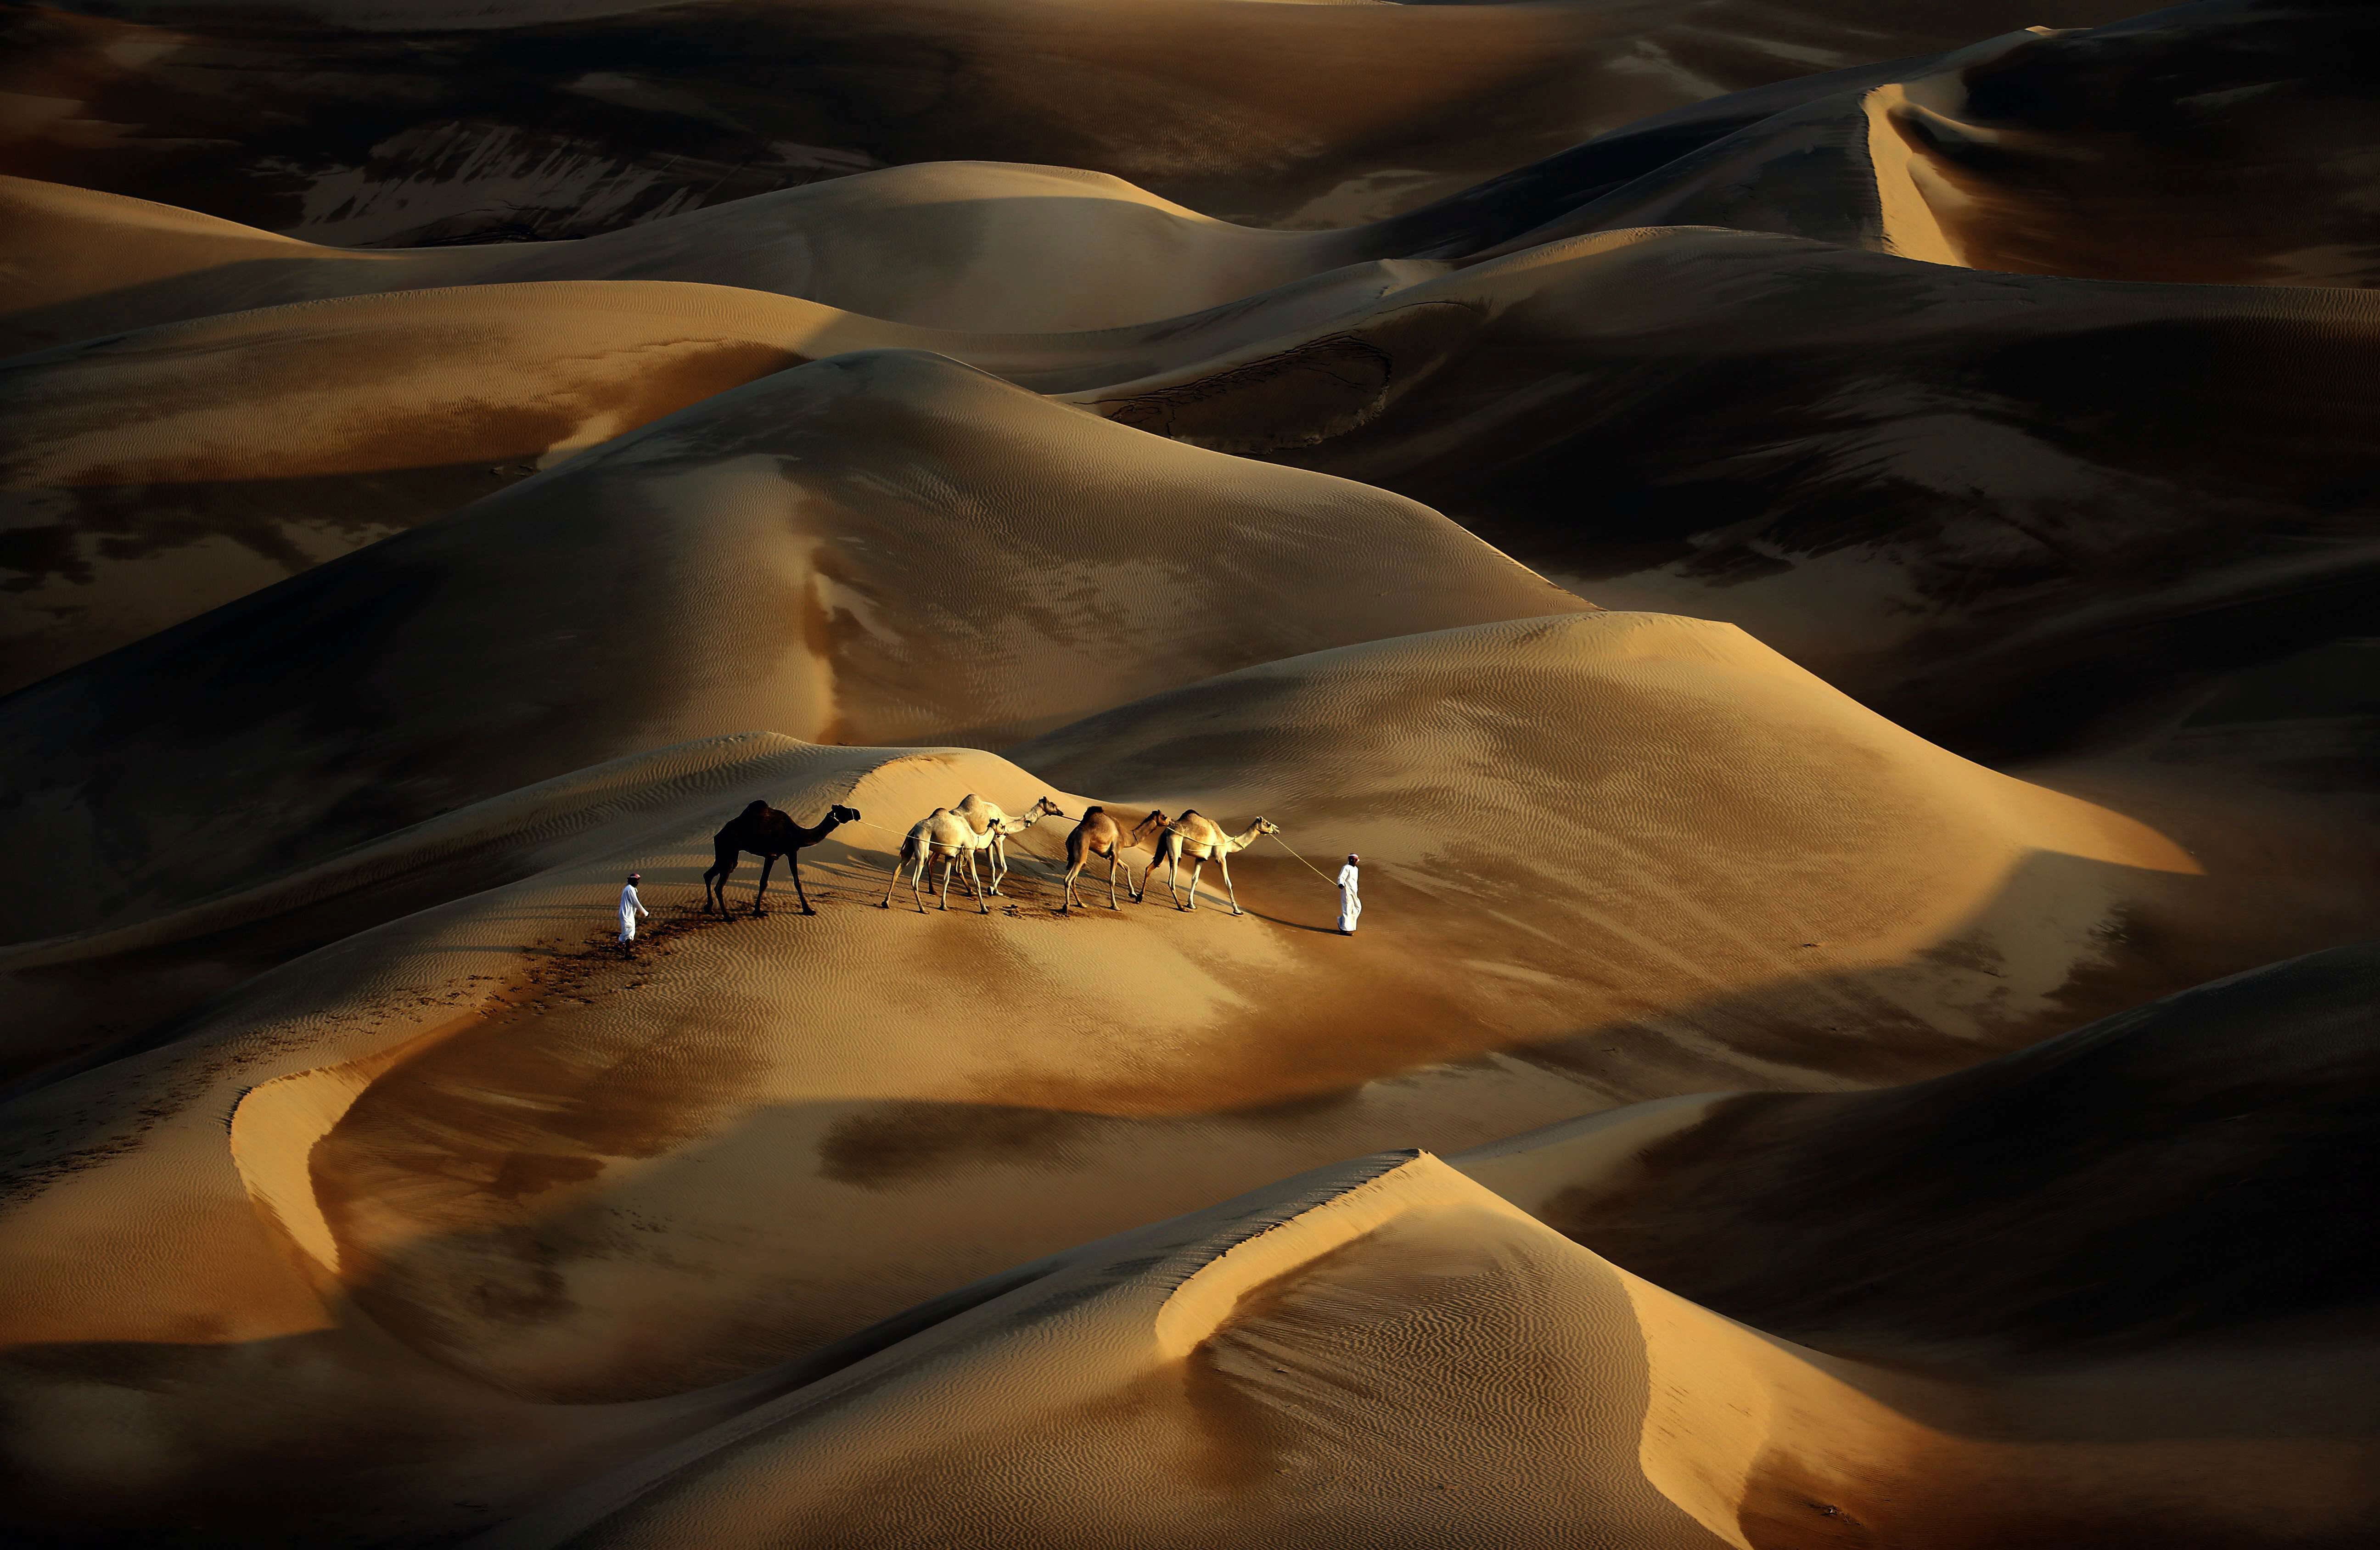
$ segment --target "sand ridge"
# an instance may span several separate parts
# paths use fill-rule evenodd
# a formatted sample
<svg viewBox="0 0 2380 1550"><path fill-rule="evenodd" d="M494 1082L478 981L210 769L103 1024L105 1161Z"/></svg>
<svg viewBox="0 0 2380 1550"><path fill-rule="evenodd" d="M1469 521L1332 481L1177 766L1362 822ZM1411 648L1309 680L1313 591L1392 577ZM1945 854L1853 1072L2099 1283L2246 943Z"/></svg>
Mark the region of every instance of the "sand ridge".
<svg viewBox="0 0 2380 1550"><path fill-rule="evenodd" d="M335 0L266 14L142 1L0 15L0 1458L11 1547L1347 1546L1581 1545L1601 1550L2362 1550L2377 1537L2372 1049L2380 868L2380 651L2374 642L2368 6L2217 0L2126 20L2099 0L1422 6L1190 0L727 0L715 6ZM1185 911L1165 875L1062 909L1065 836L1092 804L1247 835ZM905 831L964 796L1028 813L999 896L917 897L890 876ZM715 832L754 801L838 828L771 871L747 854L709 910ZM1368 910L1346 937L1331 874L1355 851ZM650 913L624 953L615 910L632 874Z"/></svg>
<svg viewBox="0 0 2380 1550"><path fill-rule="evenodd" d="M52 103L10 147L0 171L184 204L287 235L348 245L583 236L702 205L895 163L968 158L1075 166L1117 176L1235 223L1344 227L1408 210L1649 115L1808 73L1934 53L2021 25L2108 22L2126 9L2096 0L1967 0L1894 13L1860 0L1708 1L1677 15L1567 6L1249 6L1235 0L1007 0L994 27L952 0L817 0L705 9L596 5L443 7L407 3L285 11L273 27L165 6L104 18L67 13L19 49L8 89ZM140 134L77 132L89 123L141 126Z"/></svg>
<svg viewBox="0 0 2380 1550"><path fill-rule="evenodd" d="M191 902L482 797L657 745L771 724L806 739L879 743L960 738L996 745L1148 690L1272 657L1437 625L1590 608L1421 506L1344 481L1155 442L936 356L887 352L843 356L723 394L550 473L23 692L0 709L26 729L9 779L19 803L0 819L64 886L12 929L40 937ZM188 738L254 752L207 772L163 751ZM1413 599L1400 580L1415 563L1436 573L1433 594ZM508 647L492 661L478 630L500 619Z"/></svg>
<svg viewBox="0 0 2380 1550"><path fill-rule="evenodd" d="M1998 777L1911 740L1723 625L1590 613L1352 647L1197 684L1028 745L1054 774L1098 748L1116 758L1096 797L1127 810L1169 769L1168 805L1278 818L1294 842L1362 846L1391 931L1348 946L1328 933L1329 894L1285 854L1244 853L1233 868L1248 916L1147 903L1056 919L1053 884L1028 860L994 916L875 907L904 819L971 789L1019 812L1043 794L1079 813L1076 781L975 751L843 750L759 738L661 754L430 827L247 906L271 914L476 849L513 879L340 939L221 999L176 1042L18 1099L81 1144L19 1162L34 1186L0 1240L29 1251L82 1221L249 1209L262 1229L156 1262L85 1316L40 1254L9 1262L53 1338L107 1340L264 1304L242 1287L263 1278L340 1372L358 1341L418 1377L391 1391L468 1383L608 1421L675 1395L689 1414L827 1360L878 1321L1013 1264L1406 1136L1449 1152L1625 1098L1700 1085L1844 1085L1888 1064L1959 1065L1994 1011L1961 988L2000 982L1952 965L1897 976L1890 965L1997 896L2006 917L1980 937L2025 975L2096 952L2106 878L2153 892L2188 859L2119 817ZM816 917L780 913L674 934L636 964L603 956L599 917L630 866L665 922L691 911L711 828L755 793L808 819L840 800L867 816L805 856ZM1717 918L1755 947L1775 884L1675 849L1726 812L1771 831L1769 864L1811 879L1822 851L1844 870L1823 896L1803 882L1791 928L1739 963L1709 952ZM1635 859L1510 877L1505 825L1529 825L1589 789ZM1782 734L1763 758L1745 758L1694 704L1752 706ZM188 1093L190 1106L113 1143L110 1093ZM1349 779L1390 726L1411 752L1385 797ZM1910 847L1833 829L1851 812L1925 833L1926 866L1896 874ZM1670 755L1628 708L1645 699L1708 742ZM1516 708L1551 697L1578 733L1533 739ZM2081 875L1998 875L2029 851L2068 850ZM1699 819L1641 804L1689 767ZM1776 1041L1823 1008L1864 1035ZM1834 748L1823 776L1775 762L1790 747ZM193 1376L154 1414L162 1426L210 1391ZM1670 933L1706 961L1664 982ZM1018 849L1051 858L1063 829L1046 820ZM423 1512L405 1485L354 1510ZM489 1511L507 1514L538 1488L524 1471ZM1800 783L1804 818L1755 794ZM251 1391L261 1415L285 1414L285 1387ZM1865 994L1842 970L1880 962ZM237 899L188 928L221 930ZM424 1481L465 1466L431 1456ZM2025 1028L2061 1015L2051 996ZM1713 975L1746 975L1731 1000Z"/></svg>
<svg viewBox="0 0 2380 1550"><path fill-rule="evenodd" d="M1634 228L1560 239L1415 285L1340 318L1200 363L1063 396L1161 435L1372 482L1430 502L1505 549L1597 600L1729 617L1925 733L2001 757L2069 745L2107 711L2362 625L2372 516L2356 481L2376 410L2359 366L2380 319L2367 292L2307 286L2157 285L1985 272L1764 233Z"/></svg>

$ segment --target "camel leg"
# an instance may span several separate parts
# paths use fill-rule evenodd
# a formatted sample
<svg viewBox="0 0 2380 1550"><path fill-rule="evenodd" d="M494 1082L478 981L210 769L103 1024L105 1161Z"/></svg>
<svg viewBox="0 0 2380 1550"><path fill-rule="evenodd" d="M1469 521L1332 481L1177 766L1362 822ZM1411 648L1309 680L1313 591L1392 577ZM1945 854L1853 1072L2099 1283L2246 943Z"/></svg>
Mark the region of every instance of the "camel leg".
<svg viewBox="0 0 2380 1550"><path fill-rule="evenodd" d="M1000 894L1002 883L1007 870L1004 854L1004 838L995 836L990 844L987 866L990 878L989 892L995 895Z"/></svg>
<svg viewBox="0 0 2380 1550"><path fill-rule="evenodd" d="M887 893L880 907L889 909L892 893L907 863L908 857L905 850L896 854L896 860L892 871L888 886Z"/></svg>
<svg viewBox="0 0 2380 1550"><path fill-rule="evenodd" d="M704 874L706 891L706 912L713 907L713 890L715 882L717 913L724 917L728 913L725 893L726 884L738 867L740 855L732 854L715 863L714 867Z"/></svg>
<svg viewBox="0 0 2380 1550"><path fill-rule="evenodd" d="M978 888L974 858L974 853L970 851L965 855L970 890L978 903L979 912L986 914L990 914L982 890Z"/></svg>
<svg viewBox="0 0 2380 1550"><path fill-rule="evenodd" d="M913 899L920 914L925 913L919 890L921 881L929 876L932 857L929 848L916 859L914 869L911 874Z"/></svg>
<svg viewBox="0 0 2380 1550"><path fill-rule="evenodd" d="M770 854L763 856L763 870L760 876L752 913L756 916L765 915L766 912L763 901L776 856Z"/></svg>
<svg viewBox="0 0 2380 1550"><path fill-rule="evenodd" d="M793 884L795 888L802 913L807 915L815 914L817 911L808 903L801 880L797 850L789 854L787 858Z"/></svg>
<svg viewBox="0 0 2380 1550"><path fill-rule="evenodd" d="M1069 866L1063 878L1063 897L1059 913L1069 913L1075 903L1075 886L1077 878L1087 862L1088 854L1087 850L1081 857L1075 857L1070 854Z"/></svg>
<svg viewBox="0 0 2380 1550"><path fill-rule="evenodd" d="M1179 852L1172 852L1152 861L1148 874L1152 876L1157 860L1163 860L1169 866L1169 887L1173 901L1178 910L1184 906L1179 882L1180 856Z"/></svg>
<svg viewBox="0 0 2380 1550"><path fill-rule="evenodd" d="M941 857L943 862L940 892L941 898L941 909L946 912L948 908L948 895L952 874L955 862L955 855Z"/></svg>
<svg viewBox="0 0 2380 1550"><path fill-rule="evenodd" d="M1204 856L1193 859L1192 873L1188 893L1188 909L1194 912L1205 859Z"/></svg>
<svg viewBox="0 0 2380 1550"><path fill-rule="evenodd" d="M1236 902L1235 886L1232 882L1229 870L1227 854L1219 852L1216 857L1220 873L1225 883L1232 914L1236 916L1245 914Z"/></svg>
<svg viewBox="0 0 2380 1550"><path fill-rule="evenodd" d="M1113 912L1119 908L1116 885L1116 873L1122 858L1112 853L1109 858L1111 863L1109 878L1111 895L1111 908Z"/></svg>

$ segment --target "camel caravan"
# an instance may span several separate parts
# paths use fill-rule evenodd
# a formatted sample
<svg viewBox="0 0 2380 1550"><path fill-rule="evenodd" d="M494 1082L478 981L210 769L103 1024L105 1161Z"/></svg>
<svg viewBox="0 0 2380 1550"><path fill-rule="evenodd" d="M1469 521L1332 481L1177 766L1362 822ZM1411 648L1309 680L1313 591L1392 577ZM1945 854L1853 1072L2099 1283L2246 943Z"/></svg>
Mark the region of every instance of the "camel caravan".
<svg viewBox="0 0 2380 1550"><path fill-rule="evenodd" d="M1169 890L1177 910L1195 911L1203 867L1210 859L1219 866L1232 915L1242 915L1227 858L1281 828L1261 816L1235 835L1193 809L1174 817L1154 808L1129 828L1100 805L1087 807L1065 841L1064 900L1057 913L1075 910L1078 878L1095 858L1107 861L1111 910L1118 908L1117 873L1135 903L1145 902L1146 886L1160 864L1167 866ZM1065 819L1066 814L1046 795L1015 817L974 793L950 807L938 807L910 828L901 842L880 908L889 908L905 874L912 885L913 904L923 914L929 866L940 861L940 908L948 911L953 874L964 866L968 893L983 914L1009 875L1006 842L1048 817ZM728 915L725 888L747 853L761 858L762 869L751 913L765 915L765 894L775 862L785 858L802 914L815 914L800 882L800 854L847 823L865 822L857 809L834 804L817 826L805 826L757 799L714 835L714 865L704 873L704 911ZM1136 878L1131 856L1138 850L1151 854ZM1191 871L1186 894L1180 880L1184 862ZM984 856L985 871L978 875L976 857Z"/></svg>

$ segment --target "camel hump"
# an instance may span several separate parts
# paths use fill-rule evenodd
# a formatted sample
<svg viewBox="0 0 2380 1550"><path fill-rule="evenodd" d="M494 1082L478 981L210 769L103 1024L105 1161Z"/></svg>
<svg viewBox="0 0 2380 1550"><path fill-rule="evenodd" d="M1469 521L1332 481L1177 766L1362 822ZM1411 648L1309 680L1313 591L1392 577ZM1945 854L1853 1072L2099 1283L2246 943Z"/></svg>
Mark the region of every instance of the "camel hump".
<svg viewBox="0 0 2380 1550"><path fill-rule="evenodd" d="M1086 808L1083 817L1083 820L1087 821L1104 813L1103 805L1092 805Z"/></svg>
<svg viewBox="0 0 2380 1550"><path fill-rule="evenodd" d="M768 811L768 805L764 799L755 799L749 803L744 810L742 816L747 818L757 817Z"/></svg>

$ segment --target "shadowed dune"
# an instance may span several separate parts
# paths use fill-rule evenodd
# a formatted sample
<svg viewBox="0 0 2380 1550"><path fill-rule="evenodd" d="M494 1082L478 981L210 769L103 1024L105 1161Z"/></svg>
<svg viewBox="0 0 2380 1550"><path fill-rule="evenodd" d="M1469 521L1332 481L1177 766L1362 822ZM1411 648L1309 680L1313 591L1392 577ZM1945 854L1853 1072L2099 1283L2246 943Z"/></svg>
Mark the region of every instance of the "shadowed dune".
<svg viewBox="0 0 2380 1550"><path fill-rule="evenodd" d="M2128 19L2103 0L1565 0L1516 6L1154 0L298 0L0 5L0 1413L6 1550L1134 1546L1879 1550L2362 1550L2380 1540L2375 948L2380 793L2372 8L2326 0L2209 0ZM1093 861L1067 908L1065 840L1088 808L1206 818L1246 843L1191 878ZM1000 893L892 874L910 826L967 795L1024 814ZM757 799L833 829L768 874L748 855L706 910L715 831ZM1348 854L1362 854L1363 930L1336 930ZM628 952L613 922L632 872L650 913Z"/></svg>
<svg viewBox="0 0 2380 1550"><path fill-rule="evenodd" d="M2368 449L2380 424L2369 371L2380 307L2362 292L2306 287L2156 286L1992 274L1754 233L1696 229L1611 233L1558 242L1410 286L1329 324L1141 381L1067 395L1114 418L1196 443L1356 478L1430 501L1520 558L1607 601L1719 615L1742 624L1892 717L1961 747L2003 755L2058 747L2101 715L2196 680L2370 626L2374 509Z"/></svg>
<svg viewBox="0 0 2380 1550"><path fill-rule="evenodd" d="M881 347L938 349L1034 385L1075 386L1195 358L1326 319L1444 270L1430 262L1350 265L1199 314L1132 328L1051 334L965 333L892 323L764 292L676 282L567 281L458 286L285 305L103 337L0 362L0 407L15 432L0 464L0 692L14 689L458 507L688 405L816 357Z"/></svg>
<svg viewBox="0 0 2380 1550"><path fill-rule="evenodd" d="M0 700L8 738L0 831L26 868L52 880L4 929L17 938L128 920L298 866L466 803L658 744L736 731L766 720L820 741L1013 740L1100 707L1257 660L1404 631L1590 608L1411 502L1342 481L1163 444L933 356L892 352L843 356L722 395L546 475ZM1404 586L1416 566L1434 578L1425 596Z"/></svg>
<svg viewBox="0 0 2380 1550"><path fill-rule="evenodd" d="M1075 814L1086 798L988 753L823 748L757 737L661 753L464 812L261 890L103 938L19 951L11 968L154 950L443 879L452 902L341 938L222 996L164 1045L20 1095L7 1107L10 1390L29 1411L146 1362L138 1434L189 1438L110 1505L111 1521L185 1540L235 1537L261 1508L233 1492L191 1515L190 1483L259 1456L330 1471L399 1427L414 1462L328 1505L275 1506L324 1533L370 1519L390 1538L503 1519L564 1472L601 1470L635 1429L738 1409L840 1360L871 1323L1009 1265L1400 1139L1451 1150L1617 1102L1730 1085L1820 1086L1957 1065L2178 972L2103 931L2109 913L2198 888L2171 843L2112 813L1981 770L1893 730L1724 625L1595 613L1350 647L1172 694L1037 745L1052 769L1087 742L1111 752L1118 783L1165 769L1232 821L1260 803L1297 841L1365 850L1378 926L1350 943L1325 932L1330 895L1285 854L1247 852L1232 870L1248 916L1144 904L1055 919L1053 888L1023 863L995 916L870 909L906 819L970 789L1018 811L1044 793ZM866 817L807 854L804 878L821 913L709 924L689 910L712 828L750 793L808 818L844 800ZM122 1443L86 1428L12 1454L43 1520L72 1520L73 1483ZM492 1454L435 1414L482 1386L570 1410ZM632 865L660 916L644 963L618 963L589 931ZM334 1438L303 1442L287 1429L349 1382L374 1391ZM1543 855L1528 841L1572 812L1584 791L1598 815L1588 846ZM83 1273L115 1233L151 1247L96 1294ZM254 1425L206 1441L192 1430L231 1381ZM1047 822L1017 849L1047 858L1063 829ZM2262 915L2277 902L2227 892L2222 910Z"/></svg>
<svg viewBox="0 0 2380 1550"><path fill-rule="evenodd" d="M1570 1242L1470 1178L1539 1161L1528 1153L1462 1169L1405 1152L1322 1169L1216 1207L1026 1266L886 1350L629 1469L613 1471L472 1544L480 1550L848 1543L891 1545L1106 1544L1431 1545L1478 1541L1672 1546L2138 1544L2342 1547L2361 1543L2373 1524L2375 1442L2368 1350L2339 1371L2301 1342L2232 1350L2180 1347L2167 1362L2113 1361L1993 1381L1832 1356L1730 1321Z"/></svg>
<svg viewBox="0 0 2380 1550"><path fill-rule="evenodd" d="M1954 52L1882 85L1854 79L1847 91L1744 127L1509 241L1512 249L1581 233L1652 225L1705 224L1801 236L1976 269L2126 280L2365 286L2380 282L2380 224L2363 193L2380 126L2379 66L2366 6L2352 3L2271 4L2220 0L2180 6L2107 27L2010 36Z"/></svg>
<svg viewBox="0 0 2380 1550"><path fill-rule="evenodd" d="M2374 1012L2380 951L2359 947L2319 953L2192 989L1979 1066L1913 1086L1843 1095L1746 1094L1715 1100L1613 1162L1585 1126L1578 1143L1599 1160L1568 1177L1560 1138L1515 1138L1511 1157L1477 1166L1475 1176L1613 1261L1729 1315L1822 1346L1988 1368L2010 1359L2119 1355L2169 1343L2289 1325L2369 1304L2380 1291L2380 1256L2368 1235L2338 1229L2374 1211L2380 1063Z"/></svg>
<svg viewBox="0 0 2380 1550"><path fill-rule="evenodd" d="M0 355L203 316L307 300L433 287L562 280L662 280L703 283L790 296L888 321L985 333L1108 329L1186 315L1348 263L1397 256L1387 231L1275 232L1216 222L1110 176L1066 168L957 162L890 168L715 205L586 239L379 251L313 245L148 201L18 179L0 179L0 260L27 273L0 324Z"/></svg>
<svg viewBox="0 0 2380 1550"><path fill-rule="evenodd" d="M10 12L13 60L0 88L40 102L0 151L0 171L176 203L310 240L406 244L470 236L569 236L875 165L965 157L1072 165L1122 176L1224 219L1340 227L1409 209L1651 114L1795 76L1933 53L2016 26L2108 21L2125 10L2095 0L1969 0L1916 7L1864 0L1713 1L1654 9L1583 6L1250 6L1235 0L1004 0L994 22L958 0L817 0L644 8L612 5L437 6L411 0L397 6L334 4L250 18L176 6Z"/></svg>

